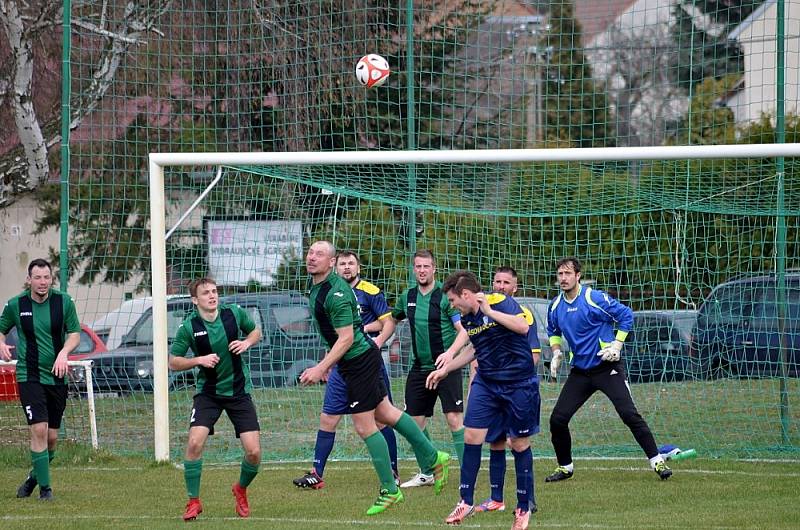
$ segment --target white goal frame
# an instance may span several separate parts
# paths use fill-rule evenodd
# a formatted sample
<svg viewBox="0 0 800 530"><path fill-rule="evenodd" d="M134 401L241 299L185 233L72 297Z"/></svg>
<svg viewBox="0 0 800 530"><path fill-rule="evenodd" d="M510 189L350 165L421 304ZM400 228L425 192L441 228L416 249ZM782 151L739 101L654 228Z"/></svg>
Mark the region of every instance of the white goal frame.
<svg viewBox="0 0 800 530"><path fill-rule="evenodd" d="M156 461L169 461L168 363L166 289L166 224L164 168L176 166L284 166L355 165L458 163L590 162L633 160L688 160L699 159L800 157L800 143L766 144L632 147L483 150L377 151L326 152L293 152L211 153L149 153L150 212L154 355L153 362L154 392L154 448ZM196 207L202 198L220 179L222 170L218 170L216 178L191 207ZM782 183L783 173L776 175Z"/></svg>
<svg viewBox="0 0 800 530"><path fill-rule="evenodd" d="M90 432L90 436L92 447L96 451L99 447L96 419L96 413L92 373L93 361L78 360L80 361L68 361L68 366L73 367L82 367L84 371L84 379L87 391L87 403L89 416ZM0 366L16 366L17 360L11 361L0 361Z"/></svg>

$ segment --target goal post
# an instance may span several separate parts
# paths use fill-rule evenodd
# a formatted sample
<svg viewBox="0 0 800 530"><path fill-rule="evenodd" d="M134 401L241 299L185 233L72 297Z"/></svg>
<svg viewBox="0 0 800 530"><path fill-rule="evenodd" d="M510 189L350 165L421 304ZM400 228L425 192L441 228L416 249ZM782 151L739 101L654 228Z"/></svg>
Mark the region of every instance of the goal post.
<svg viewBox="0 0 800 530"><path fill-rule="evenodd" d="M167 281L165 167L222 166L236 168L248 167L369 165L375 167L392 164L410 167L432 164L477 164L502 165L520 163L550 163L573 162L594 164L603 162L660 160L679 161L722 159L776 159L800 157L800 143L754 144L643 147L492 150L373 151L221 153L149 153L150 220L153 310L154 441L155 457L158 461L169 460L169 385L168 372ZM784 213L784 206L776 203L775 208L778 218ZM783 187L783 174L776 174L777 186ZM407 204L414 204L416 191L412 190Z"/></svg>
<svg viewBox="0 0 800 530"><path fill-rule="evenodd" d="M81 369L81 377L86 389L86 412L89 423L89 440L93 449L98 450L99 444L97 427L94 388L92 372L93 368L93 361L79 360L69 360L67 366ZM0 361L0 367L5 367L16 366L18 360ZM2 399L6 400L7 396Z"/></svg>

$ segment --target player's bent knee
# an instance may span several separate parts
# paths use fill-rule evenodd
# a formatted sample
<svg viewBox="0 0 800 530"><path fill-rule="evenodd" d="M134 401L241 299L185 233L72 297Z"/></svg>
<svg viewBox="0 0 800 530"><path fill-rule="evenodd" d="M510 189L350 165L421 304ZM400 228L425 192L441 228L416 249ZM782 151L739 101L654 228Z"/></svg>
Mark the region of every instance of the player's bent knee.
<svg viewBox="0 0 800 530"><path fill-rule="evenodd" d="M556 429L563 429L567 428L570 419L568 416L560 414L553 412L550 417L549 421L551 430Z"/></svg>
<svg viewBox="0 0 800 530"><path fill-rule="evenodd" d="M324 431L331 432L335 432L341 419L341 415L332 415L324 413L320 413L320 429Z"/></svg>
<svg viewBox="0 0 800 530"><path fill-rule="evenodd" d="M525 451L531 447L530 441L530 437L524 437L522 438L511 438L510 442L512 450L518 453Z"/></svg>

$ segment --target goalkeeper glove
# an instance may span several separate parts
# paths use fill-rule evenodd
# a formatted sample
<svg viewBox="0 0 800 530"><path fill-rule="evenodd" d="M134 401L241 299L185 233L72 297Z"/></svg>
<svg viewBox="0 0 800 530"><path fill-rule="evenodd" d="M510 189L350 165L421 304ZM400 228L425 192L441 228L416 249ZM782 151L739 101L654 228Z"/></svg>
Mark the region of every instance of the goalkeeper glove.
<svg viewBox="0 0 800 530"><path fill-rule="evenodd" d="M560 350L553 350L551 359L550 364L550 372L551 378L556 379L558 374L558 370L563 357L563 355Z"/></svg>
<svg viewBox="0 0 800 530"><path fill-rule="evenodd" d="M620 354L622 347L623 343L618 340L614 340L611 344L600 350L597 355L604 361L614 362L620 360Z"/></svg>

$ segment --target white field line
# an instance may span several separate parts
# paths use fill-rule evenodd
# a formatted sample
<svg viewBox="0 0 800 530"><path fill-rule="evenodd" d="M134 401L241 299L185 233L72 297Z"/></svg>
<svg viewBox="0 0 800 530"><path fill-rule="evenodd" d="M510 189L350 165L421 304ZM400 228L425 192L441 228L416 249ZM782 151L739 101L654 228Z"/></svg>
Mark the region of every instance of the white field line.
<svg viewBox="0 0 800 530"><path fill-rule="evenodd" d="M176 522L178 517L153 516L141 515L137 516L123 515L116 516L110 515L82 515L78 514L62 515L54 514L52 515L23 515L18 516L10 515L0 516L0 521L14 522L33 521L59 521L60 525L67 521L91 521L102 522L125 521ZM374 528L377 520L340 520L328 518L322 519L280 517L260 517L252 515L246 519L235 517L207 517L203 514L202 521L207 522L239 522L243 524L248 522L281 523L294 523L300 525L318 525L323 528L333 524L342 525ZM574 524L545 523L535 520L535 526L542 528L588 528L640 529L642 525L640 521L633 522L629 525L589 524ZM407 521L394 521L387 518L380 518L380 528L394 527L399 528L419 527L417 528L445 527L442 520L419 521L415 522ZM459 528L474 528L483 529L508 528L508 517L500 521L479 523L470 518L461 524ZM678 528L678 526L664 523L648 522L647 527L658 529ZM734 528L722 526L709 527L715 529Z"/></svg>
<svg viewBox="0 0 800 530"><path fill-rule="evenodd" d="M587 458L585 459L576 459L576 462L605 461L635 461L640 463L635 466L593 466L585 468L586 472L599 471L638 472L651 472L650 468L642 458ZM710 475L725 475L763 477L763 472L754 472L734 470L717 470L692 468L674 467L675 472L681 474ZM140 471L153 468L132 466L130 467L80 467L81 470L97 472L113 472ZM331 461L336 463L335 469L345 471L361 470L370 467L369 462ZM303 463L282 462L274 464L267 463L262 465L262 469L283 470L302 470ZM224 463L204 464L204 471L209 471L239 467L240 463ZM800 478L800 472L784 472L777 470L771 470L770 477ZM774 460L735 460L739 462L768 463L779 463L798 464L797 460L786 461ZM183 469L182 463L176 462L172 465L177 469ZM579 464L576 469L582 469Z"/></svg>

